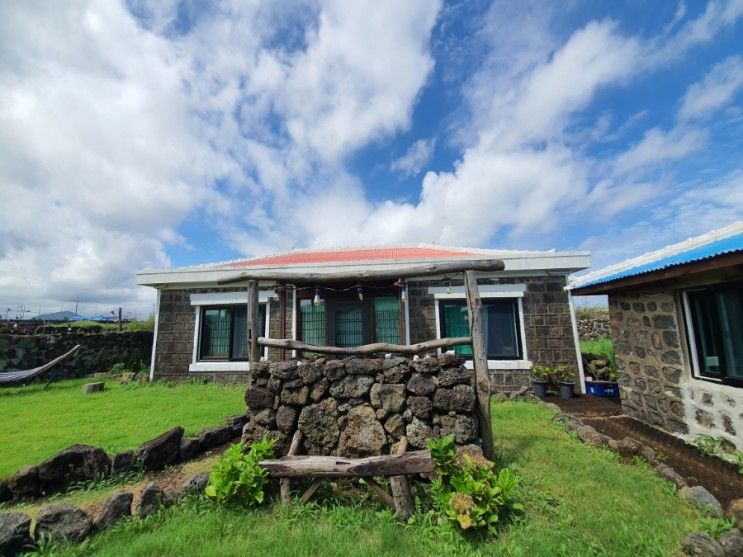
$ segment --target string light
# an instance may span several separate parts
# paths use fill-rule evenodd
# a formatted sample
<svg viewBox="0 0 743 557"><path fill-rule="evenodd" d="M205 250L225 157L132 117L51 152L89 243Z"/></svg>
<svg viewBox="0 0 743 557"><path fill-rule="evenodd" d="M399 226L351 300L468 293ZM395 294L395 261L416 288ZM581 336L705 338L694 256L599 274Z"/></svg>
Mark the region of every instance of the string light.
<svg viewBox="0 0 743 557"><path fill-rule="evenodd" d="M451 288L451 285L449 280L446 280L445 284L446 288L446 293L448 294L452 294L453 292Z"/></svg>
<svg viewBox="0 0 743 557"><path fill-rule="evenodd" d="M314 306L318 306L321 302L320 292L320 288L316 286L315 290L315 294L313 300L313 304Z"/></svg>
<svg viewBox="0 0 743 557"><path fill-rule="evenodd" d="M401 292L400 300L404 303L407 301L407 289L405 288L403 288Z"/></svg>
<svg viewBox="0 0 743 557"><path fill-rule="evenodd" d="M363 301L363 291L361 285L359 285L357 286L357 290L358 296L360 301Z"/></svg>

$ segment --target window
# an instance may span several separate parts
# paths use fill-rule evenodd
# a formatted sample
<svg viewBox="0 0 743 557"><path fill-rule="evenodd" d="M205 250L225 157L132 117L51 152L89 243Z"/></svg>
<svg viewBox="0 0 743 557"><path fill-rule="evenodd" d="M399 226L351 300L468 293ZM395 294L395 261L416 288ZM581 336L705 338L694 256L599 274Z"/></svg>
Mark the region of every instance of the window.
<svg viewBox="0 0 743 557"><path fill-rule="evenodd" d="M199 360L248 360L247 329L247 308L245 304L238 306L212 307L203 307L201 315L200 345ZM266 308L265 304L259 304L259 329L261 336L265 330Z"/></svg>
<svg viewBox="0 0 743 557"><path fill-rule="evenodd" d="M483 327L487 345L487 356L489 360L518 360L523 359L523 352L520 332L518 300L514 299L482 299ZM464 300L453 299L439 300L440 337L461 337L470 335L467 306ZM454 353L466 357L472 357L472 347L468 345L454 347Z"/></svg>
<svg viewBox="0 0 743 557"><path fill-rule="evenodd" d="M743 283L737 282L710 288L686 291L687 313L687 324L691 356L696 376L716 380L726 384L743 386Z"/></svg>
<svg viewBox="0 0 743 557"><path fill-rule="evenodd" d="M354 290L350 295L337 294L324 297L317 306L311 299L298 299L299 313L299 332L301 340L309 344L322 345L327 344L340 347L352 347L374 342L400 343L401 334L400 327L400 299L392 295L365 296L364 300L358 300L357 294Z"/></svg>

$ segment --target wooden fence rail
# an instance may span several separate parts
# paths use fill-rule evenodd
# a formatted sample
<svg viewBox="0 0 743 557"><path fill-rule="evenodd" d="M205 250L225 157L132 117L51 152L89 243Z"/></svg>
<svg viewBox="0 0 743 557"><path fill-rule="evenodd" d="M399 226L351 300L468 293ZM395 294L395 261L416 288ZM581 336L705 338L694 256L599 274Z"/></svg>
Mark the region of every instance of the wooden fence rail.
<svg viewBox="0 0 743 557"><path fill-rule="evenodd" d="M446 338L423 342L411 345L401 345L386 343L375 343L353 347L344 347L313 345L290 339L275 339L263 337L257 338L257 344L261 346L325 354L340 355L369 355L377 353L392 353L413 355L428 351L460 345L472 344L472 337L462 337Z"/></svg>

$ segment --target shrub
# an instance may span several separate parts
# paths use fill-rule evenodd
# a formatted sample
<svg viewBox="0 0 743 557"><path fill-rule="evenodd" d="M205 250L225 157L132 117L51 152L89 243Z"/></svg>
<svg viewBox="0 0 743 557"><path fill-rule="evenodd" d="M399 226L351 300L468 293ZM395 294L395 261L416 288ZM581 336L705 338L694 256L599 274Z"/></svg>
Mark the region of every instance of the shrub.
<svg viewBox="0 0 743 557"><path fill-rule="evenodd" d="M511 469L504 468L495 474L492 461L476 462L464 454L461 462L457 460L453 434L437 440L431 438L427 443L436 466L437 478L433 480L431 492L434 503L439 513L449 521L457 525L463 530L484 530L489 534L495 534L498 524L504 516L514 511L522 510L522 505L514 500L514 491L518 485L518 479Z"/></svg>
<svg viewBox="0 0 743 557"><path fill-rule="evenodd" d="M223 457L219 460L210 474L209 482L205 490L207 496L222 505L234 505L242 507L251 507L264 502L264 486L267 481L267 471L257 464L265 458L273 457L273 446L277 440L265 437L253 443L246 453L242 444L234 444L228 449Z"/></svg>
<svg viewBox="0 0 743 557"><path fill-rule="evenodd" d="M572 371L568 371L566 365L560 365L553 367L536 364L532 366L532 373L538 378L542 380L548 380L553 374L556 378L561 379L565 376L569 378L573 377Z"/></svg>

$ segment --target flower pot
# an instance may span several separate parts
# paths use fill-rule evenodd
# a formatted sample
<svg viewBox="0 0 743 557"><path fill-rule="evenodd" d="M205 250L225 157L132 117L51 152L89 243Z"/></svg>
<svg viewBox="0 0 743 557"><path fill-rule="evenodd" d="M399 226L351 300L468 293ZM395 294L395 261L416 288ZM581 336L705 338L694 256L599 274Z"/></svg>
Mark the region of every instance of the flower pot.
<svg viewBox="0 0 743 557"><path fill-rule="evenodd" d="M559 384L559 394L560 398L564 399L568 399L573 397L574 387L574 382L567 382L561 381Z"/></svg>
<svg viewBox="0 0 743 557"><path fill-rule="evenodd" d="M547 395L547 389L548 381L544 380L533 380L532 385L534 394L538 397L543 398Z"/></svg>

